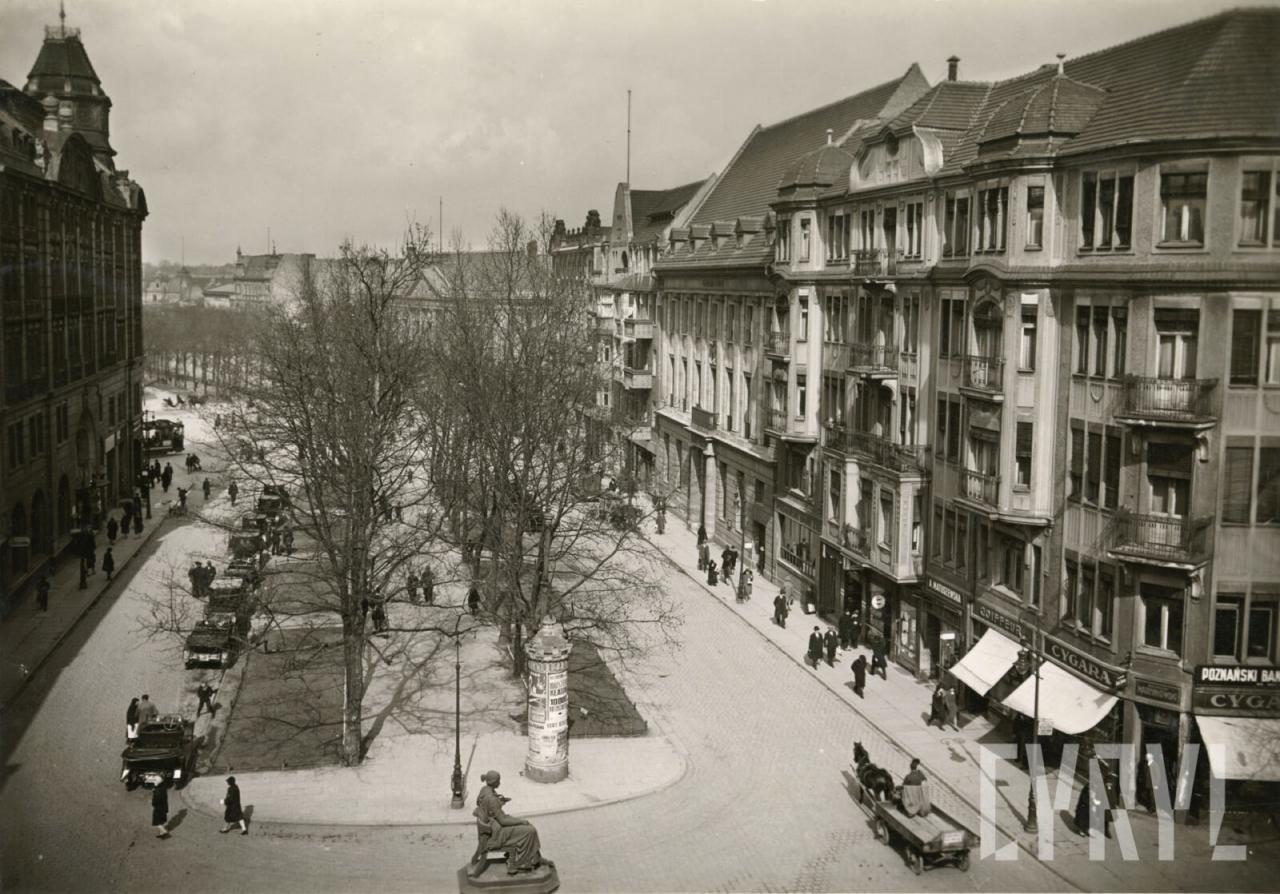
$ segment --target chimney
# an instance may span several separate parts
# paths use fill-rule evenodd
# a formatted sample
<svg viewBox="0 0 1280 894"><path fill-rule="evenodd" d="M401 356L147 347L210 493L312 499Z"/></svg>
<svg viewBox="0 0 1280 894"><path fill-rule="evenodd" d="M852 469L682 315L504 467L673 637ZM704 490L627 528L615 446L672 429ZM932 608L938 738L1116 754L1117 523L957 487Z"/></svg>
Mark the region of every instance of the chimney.
<svg viewBox="0 0 1280 894"><path fill-rule="evenodd" d="M948 80L953 82L957 80L958 76L958 65L960 61L959 57L953 55L947 59L948 65Z"/></svg>
<svg viewBox="0 0 1280 894"><path fill-rule="evenodd" d="M1064 73L1064 60L1067 54L1061 53L1056 54L1057 62L1057 74L1061 77Z"/></svg>
<svg viewBox="0 0 1280 894"><path fill-rule="evenodd" d="M827 140L826 141L827 145L832 145L833 141L834 130L832 128L828 128L826 131Z"/></svg>

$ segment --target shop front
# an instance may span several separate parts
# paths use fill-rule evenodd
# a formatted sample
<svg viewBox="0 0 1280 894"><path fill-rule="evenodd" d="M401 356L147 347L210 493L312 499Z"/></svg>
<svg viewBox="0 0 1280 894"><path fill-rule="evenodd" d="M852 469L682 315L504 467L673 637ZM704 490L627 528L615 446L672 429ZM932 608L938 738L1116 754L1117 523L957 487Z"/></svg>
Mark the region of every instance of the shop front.
<svg viewBox="0 0 1280 894"><path fill-rule="evenodd" d="M918 650L921 630L919 605L916 596L905 588L898 588L896 600L896 611L893 617L893 639L890 650L890 656L901 665L915 672L922 672Z"/></svg>
<svg viewBox="0 0 1280 894"><path fill-rule="evenodd" d="M1197 667L1193 679L1192 704L1201 750L1196 776L1200 782L1193 797L1192 811L1196 809L1196 794L1203 795L1203 782L1209 773L1225 782L1226 810L1232 811L1273 813L1280 809L1280 719L1280 666L1209 665Z"/></svg>
<svg viewBox="0 0 1280 894"><path fill-rule="evenodd" d="M921 677L936 678L956 664L963 649L963 623L964 599L960 591L930 576L919 590L919 600L921 612L920 667Z"/></svg>

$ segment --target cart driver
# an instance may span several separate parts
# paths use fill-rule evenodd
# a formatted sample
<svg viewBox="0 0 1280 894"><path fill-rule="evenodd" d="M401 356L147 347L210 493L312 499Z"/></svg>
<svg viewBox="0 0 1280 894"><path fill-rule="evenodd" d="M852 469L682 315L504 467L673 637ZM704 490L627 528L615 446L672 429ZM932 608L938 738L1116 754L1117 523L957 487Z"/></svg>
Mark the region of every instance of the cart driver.
<svg viewBox="0 0 1280 894"><path fill-rule="evenodd" d="M920 761L917 757L911 760L909 773L904 777L901 792L901 804L903 812L908 816L927 816L931 808L928 784L926 777L920 768Z"/></svg>

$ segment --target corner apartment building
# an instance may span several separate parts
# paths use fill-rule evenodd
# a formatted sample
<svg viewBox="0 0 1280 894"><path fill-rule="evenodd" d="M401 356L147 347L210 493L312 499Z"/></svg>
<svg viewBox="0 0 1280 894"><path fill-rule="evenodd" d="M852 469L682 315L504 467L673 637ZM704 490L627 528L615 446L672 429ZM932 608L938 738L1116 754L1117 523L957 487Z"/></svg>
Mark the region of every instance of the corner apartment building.
<svg viewBox="0 0 1280 894"><path fill-rule="evenodd" d="M109 138L109 100L75 28L47 27L44 42L22 90L0 80L0 369L4 370L0 425L4 433L4 456L0 468L0 612L7 612L44 564L68 545L73 527L92 524L128 492L141 458L141 227L148 210L142 189L115 165Z"/></svg>
<svg viewBox="0 0 1280 894"><path fill-rule="evenodd" d="M1077 739L1114 742L1160 747L1169 766L1201 779L1211 766L1180 767L1187 743L1227 745L1211 763L1236 805L1274 797L1280 766L1270 742L1280 731L1280 396L1280 119L1280 73L1271 50L1280 36L1280 10L1241 10L1207 18L999 82L961 82L954 57L947 80L932 87L904 77L843 124L823 109L752 135L660 263L658 394L667 400L656 420L660 468L687 497L689 520L721 536L764 544L763 569L813 593L822 613L858 606L865 626L886 636L894 659L925 677L947 668L969 688L972 708L988 708L1024 728L1037 712L1050 750ZM1034 704L1031 655L1042 656L1039 711ZM760 140L794 128L795 138L761 151Z"/></svg>

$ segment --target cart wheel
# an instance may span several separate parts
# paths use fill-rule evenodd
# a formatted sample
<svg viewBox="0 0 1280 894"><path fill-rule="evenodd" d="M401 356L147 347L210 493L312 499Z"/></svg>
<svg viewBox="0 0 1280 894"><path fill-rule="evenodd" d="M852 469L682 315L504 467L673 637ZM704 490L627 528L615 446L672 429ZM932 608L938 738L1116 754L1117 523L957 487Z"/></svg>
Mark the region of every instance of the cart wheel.
<svg viewBox="0 0 1280 894"><path fill-rule="evenodd" d="M958 868L963 872L967 872L970 866L970 856L967 850L961 853L957 863Z"/></svg>
<svg viewBox="0 0 1280 894"><path fill-rule="evenodd" d="M877 820L874 827L874 833L876 838L882 842L887 844L889 841L889 831L886 824L882 820Z"/></svg>
<svg viewBox="0 0 1280 894"><path fill-rule="evenodd" d="M915 875L920 875L923 870L923 857L921 853L914 851L910 851L908 856L910 868Z"/></svg>

